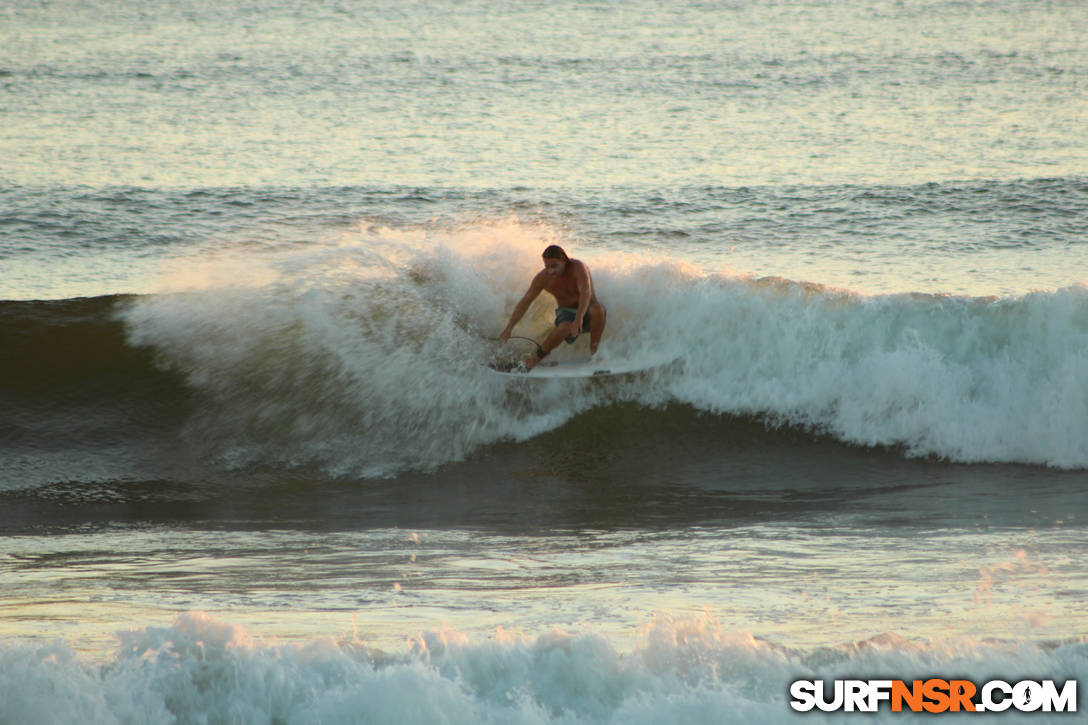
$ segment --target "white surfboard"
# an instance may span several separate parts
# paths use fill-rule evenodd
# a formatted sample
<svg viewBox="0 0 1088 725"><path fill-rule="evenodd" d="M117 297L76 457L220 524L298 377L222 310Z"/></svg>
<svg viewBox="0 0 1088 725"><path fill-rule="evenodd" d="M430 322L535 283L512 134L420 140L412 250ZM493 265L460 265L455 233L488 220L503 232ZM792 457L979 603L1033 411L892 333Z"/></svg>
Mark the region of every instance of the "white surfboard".
<svg viewBox="0 0 1088 725"><path fill-rule="evenodd" d="M500 373L529 378L586 378L626 374L645 371L664 366L674 362L678 358L665 358L661 359L643 359L621 360L617 359L597 360L545 360L537 364L531 371L525 372L516 367L510 367L499 365L491 365L492 369Z"/></svg>

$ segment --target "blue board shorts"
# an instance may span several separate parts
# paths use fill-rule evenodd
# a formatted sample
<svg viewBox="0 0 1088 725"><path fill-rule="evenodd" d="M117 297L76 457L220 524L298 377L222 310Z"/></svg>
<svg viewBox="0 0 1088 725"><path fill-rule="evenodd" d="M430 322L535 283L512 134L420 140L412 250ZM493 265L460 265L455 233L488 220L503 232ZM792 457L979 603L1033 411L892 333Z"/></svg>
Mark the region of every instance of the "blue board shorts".
<svg viewBox="0 0 1088 725"><path fill-rule="evenodd" d="M556 326L565 323L573 322L577 315L577 309L561 307L556 309L555 322ZM590 330L590 315L588 309L583 319L582 331L586 332ZM568 344L575 342L578 336L568 336L565 340Z"/></svg>

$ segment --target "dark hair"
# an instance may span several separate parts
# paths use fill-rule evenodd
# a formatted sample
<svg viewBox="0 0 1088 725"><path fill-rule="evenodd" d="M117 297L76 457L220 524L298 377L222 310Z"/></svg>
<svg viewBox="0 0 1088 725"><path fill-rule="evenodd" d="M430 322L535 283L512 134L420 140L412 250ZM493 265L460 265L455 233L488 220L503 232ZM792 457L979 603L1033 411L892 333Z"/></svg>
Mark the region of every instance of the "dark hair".
<svg viewBox="0 0 1088 725"><path fill-rule="evenodd" d="M559 246L554 244L547 247L542 254L542 258L546 259L553 258L562 260L564 262L568 262L569 258L565 251Z"/></svg>

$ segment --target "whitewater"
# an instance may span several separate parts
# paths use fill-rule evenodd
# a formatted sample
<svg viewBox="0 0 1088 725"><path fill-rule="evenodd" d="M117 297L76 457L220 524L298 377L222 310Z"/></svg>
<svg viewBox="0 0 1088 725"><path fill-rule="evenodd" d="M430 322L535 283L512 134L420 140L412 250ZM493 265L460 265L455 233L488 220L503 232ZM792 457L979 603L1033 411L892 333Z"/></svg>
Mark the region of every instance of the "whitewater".
<svg viewBox="0 0 1088 725"><path fill-rule="evenodd" d="M1047 650L989 645L969 652L954 646L922 647L884 637L852 647L800 656L740 634L724 633L707 617L685 622L653 621L633 652L617 652L603 637L552 632L530 642L501 632L493 643L477 644L453 631L429 632L412 643L410 654L393 657L374 652L361 642L324 639L298 645L256 641L243 630L201 615L184 615L169 628L153 628L123 637L121 653L106 669L82 666L71 651L59 647L15 648L0 652L5 678L0 684L4 697L0 712L5 722L129 722L162 723L211 721L309 723L360 722L539 723L711 723L723 721L780 722L791 717L784 714L785 682L812 676L842 677L858 670L893 671L951 668L983 679L995 672L1026 678L1041 670L1060 672L1069 679L1085 677L1083 645ZM878 721L921 722L925 717L888 713ZM1038 722L1066 722L1069 715L1033 713ZM43 703L42 688L64 685ZM821 714L793 715L804 720L830 721Z"/></svg>

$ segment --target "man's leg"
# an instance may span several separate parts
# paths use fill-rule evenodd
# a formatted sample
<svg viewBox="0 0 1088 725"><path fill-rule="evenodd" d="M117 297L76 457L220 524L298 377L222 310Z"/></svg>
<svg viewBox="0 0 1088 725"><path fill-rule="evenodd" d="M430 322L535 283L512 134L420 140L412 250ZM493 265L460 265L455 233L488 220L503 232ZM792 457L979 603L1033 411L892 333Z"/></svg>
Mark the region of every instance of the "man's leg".
<svg viewBox="0 0 1088 725"><path fill-rule="evenodd" d="M545 356L560 345L566 337L576 334L571 322L563 322L556 326L544 341L539 345ZM522 363L527 369L531 369L544 358L535 352L527 357Z"/></svg>
<svg viewBox="0 0 1088 725"><path fill-rule="evenodd" d="M590 347L591 355L596 353L606 325L606 311L603 305L598 303L591 305L587 313L589 317L590 331Z"/></svg>

